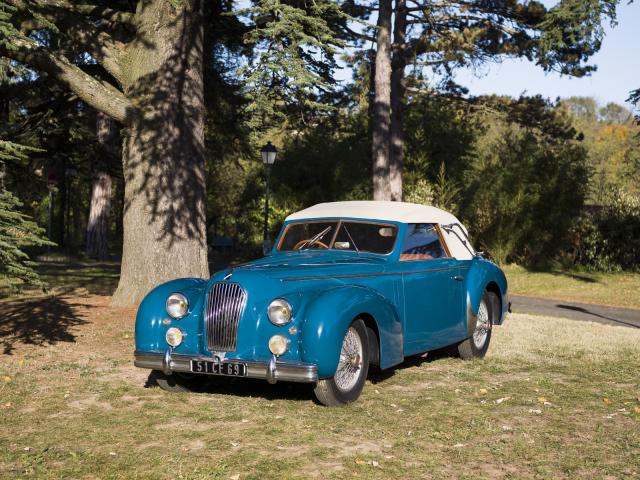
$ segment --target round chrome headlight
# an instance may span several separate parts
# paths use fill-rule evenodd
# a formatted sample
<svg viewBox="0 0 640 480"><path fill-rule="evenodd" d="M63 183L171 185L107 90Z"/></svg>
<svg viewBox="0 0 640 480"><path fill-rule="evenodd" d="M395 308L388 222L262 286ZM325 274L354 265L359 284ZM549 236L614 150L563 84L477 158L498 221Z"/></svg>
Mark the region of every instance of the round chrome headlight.
<svg viewBox="0 0 640 480"><path fill-rule="evenodd" d="M166 333L165 338L167 342L171 347L175 347L179 346L182 342L184 336L181 330L177 327L173 327L168 329Z"/></svg>
<svg viewBox="0 0 640 480"><path fill-rule="evenodd" d="M179 319L183 317L187 314L188 310L188 301L186 297L180 293L173 293L167 298L166 305L166 310L169 315L175 319Z"/></svg>
<svg viewBox="0 0 640 480"><path fill-rule="evenodd" d="M271 337L269 341L269 348L272 353L277 356L280 356L284 354L289 350L290 342L289 338L288 338L283 335L278 334Z"/></svg>
<svg viewBox="0 0 640 480"><path fill-rule="evenodd" d="M290 304L285 300L281 298L277 298L271 302L268 308L268 317L271 322L275 325L281 326L285 325L291 321L292 315L292 308Z"/></svg>

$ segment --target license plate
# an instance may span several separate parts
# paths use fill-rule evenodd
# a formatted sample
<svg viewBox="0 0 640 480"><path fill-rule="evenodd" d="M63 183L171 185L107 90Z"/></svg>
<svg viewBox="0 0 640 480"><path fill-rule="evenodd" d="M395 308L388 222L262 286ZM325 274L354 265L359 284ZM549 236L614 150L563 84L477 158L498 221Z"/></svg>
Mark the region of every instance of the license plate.
<svg viewBox="0 0 640 480"><path fill-rule="evenodd" d="M222 363L205 360L191 360L191 372L196 373L232 376L246 376L246 364L242 363L236 363L226 362Z"/></svg>

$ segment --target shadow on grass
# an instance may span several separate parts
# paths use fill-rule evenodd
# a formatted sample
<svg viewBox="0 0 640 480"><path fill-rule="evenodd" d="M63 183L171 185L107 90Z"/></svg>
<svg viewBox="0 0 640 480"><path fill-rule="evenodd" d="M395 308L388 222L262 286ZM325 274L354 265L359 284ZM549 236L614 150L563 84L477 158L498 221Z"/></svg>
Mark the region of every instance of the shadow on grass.
<svg viewBox="0 0 640 480"><path fill-rule="evenodd" d="M557 304L556 307L563 309L582 313L596 317L601 319L606 320L610 323L614 324L623 325L629 327L636 328L640 329L640 326L636 324L618 319L610 316L603 315L575 305Z"/></svg>
<svg viewBox="0 0 640 480"><path fill-rule="evenodd" d="M237 397L259 397L269 400L276 400L280 399L318 402L313 392L313 385L307 383L279 382L273 385L264 380L226 377L221 376L203 375L201 379L191 384L191 390L200 393L222 394ZM425 363L430 363L445 358L450 358L456 354L450 347L428 353L409 357L401 364L386 370L380 370L376 367L370 367L368 379L374 385L392 377L396 371L420 366ZM159 388L153 374L150 374L144 388Z"/></svg>
<svg viewBox="0 0 640 480"><path fill-rule="evenodd" d="M3 313L0 322L0 345L5 355L11 355L17 344L42 346L54 344L58 342L76 342L76 337L69 331L74 327L88 323L76 315L74 311L74 307L88 307L88 305L73 303L67 299L54 296L50 296L3 303L2 308Z"/></svg>
<svg viewBox="0 0 640 480"><path fill-rule="evenodd" d="M532 273L545 273L554 275L563 276L579 281L586 283L601 283L598 279L588 275L568 270L562 269L555 267L533 266L527 266L523 265L527 272Z"/></svg>

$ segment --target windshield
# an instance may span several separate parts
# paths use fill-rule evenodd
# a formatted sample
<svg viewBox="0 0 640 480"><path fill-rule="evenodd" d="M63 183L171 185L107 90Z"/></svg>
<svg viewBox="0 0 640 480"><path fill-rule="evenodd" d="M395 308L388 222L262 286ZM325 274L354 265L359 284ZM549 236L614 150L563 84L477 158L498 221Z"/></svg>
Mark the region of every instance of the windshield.
<svg viewBox="0 0 640 480"><path fill-rule="evenodd" d="M289 224L286 228L278 247L278 251L286 251L320 249L347 250L358 252L366 252L382 254L386 254L392 251L397 235L397 227L393 225L354 221L314 221L310 222L300 222Z"/></svg>

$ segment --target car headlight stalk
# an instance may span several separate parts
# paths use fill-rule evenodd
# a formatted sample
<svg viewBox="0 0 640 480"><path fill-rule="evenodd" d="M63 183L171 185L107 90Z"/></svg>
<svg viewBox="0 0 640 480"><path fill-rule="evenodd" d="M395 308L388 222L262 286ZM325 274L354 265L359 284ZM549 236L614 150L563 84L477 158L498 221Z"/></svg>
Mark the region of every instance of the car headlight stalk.
<svg viewBox="0 0 640 480"><path fill-rule="evenodd" d="M188 300L185 295L176 292L169 295L166 301L166 310L169 315L173 318L177 320L182 318L188 313L188 309L189 305Z"/></svg>
<svg viewBox="0 0 640 480"><path fill-rule="evenodd" d="M282 298L276 298L269 304L268 311L268 318L274 325L281 326L288 324L292 318L292 307L289 302Z"/></svg>

